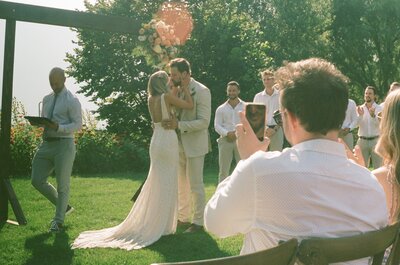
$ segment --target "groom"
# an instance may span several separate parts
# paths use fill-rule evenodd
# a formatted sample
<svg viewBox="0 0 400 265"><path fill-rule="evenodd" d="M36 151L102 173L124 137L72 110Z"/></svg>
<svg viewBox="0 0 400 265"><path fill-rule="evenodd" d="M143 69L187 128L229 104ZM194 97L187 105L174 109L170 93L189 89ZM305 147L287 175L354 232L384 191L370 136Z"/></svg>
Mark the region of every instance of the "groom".
<svg viewBox="0 0 400 265"><path fill-rule="evenodd" d="M191 71L189 62L185 59L181 58L175 58L170 63L170 76L171 80L175 86L182 87L188 86L193 100L194 105L193 109L181 110L177 115L177 119L167 120L163 121L163 127L167 129L176 129L178 134L179 142L179 153L178 194L179 202L178 225L182 225L189 224L191 215L191 198L193 201L193 215L192 222L185 232L189 233L203 229L203 216L205 205L205 193L203 181L203 169L205 156L210 150L210 146L208 128L210 122L211 110L211 95L209 89L202 84L191 78Z"/></svg>

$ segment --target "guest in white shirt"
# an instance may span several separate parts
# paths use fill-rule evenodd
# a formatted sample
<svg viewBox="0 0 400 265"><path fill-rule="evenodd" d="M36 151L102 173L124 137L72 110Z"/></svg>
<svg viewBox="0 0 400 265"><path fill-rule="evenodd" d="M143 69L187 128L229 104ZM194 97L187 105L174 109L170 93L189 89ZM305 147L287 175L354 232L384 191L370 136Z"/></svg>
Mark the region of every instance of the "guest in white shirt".
<svg viewBox="0 0 400 265"><path fill-rule="evenodd" d="M360 148L362 152L363 157L367 167L369 167L371 158L372 164L374 169L379 168L382 164L382 159L375 151L375 145L377 144L380 133L379 128L379 124L378 113L382 112L382 107L375 102L376 89L372 86L367 86L365 90L364 97L365 103L362 105L357 107L358 119L358 124L359 128L358 133L358 139L357 144Z"/></svg>
<svg viewBox="0 0 400 265"><path fill-rule="evenodd" d="M349 148L352 150L354 146L354 142L353 135L351 132L357 125L358 122L357 109L356 103L351 99L350 100L349 98L346 112L345 119L339 132L339 137L342 138Z"/></svg>
<svg viewBox="0 0 400 265"><path fill-rule="evenodd" d="M70 212L74 209L68 205L70 186L70 178L75 157L76 151L74 140L74 133L82 128L82 117L81 106L78 98L69 91L65 86L65 77L64 70L56 67L51 70L49 76L50 85L53 91L52 93L44 97L43 102L42 116L51 120L51 122L47 122L44 127L43 140L32 161L32 172L31 179L32 185L52 203L56 206L55 216L51 222L50 227L50 232L60 232L63 228L65 214ZM57 189L47 181L48 175L55 170L55 175L57 183Z"/></svg>
<svg viewBox="0 0 400 265"><path fill-rule="evenodd" d="M242 124L237 125L238 148L242 159L232 174L221 183L207 205L205 212L205 225L207 230L222 238L238 234L245 234L241 254L251 253L276 246L280 241L295 238L300 240L311 237L336 237L349 236L385 227L388 222L384 191L374 176L366 169L347 159L344 145L337 142L339 129L344 119L348 101L347 79L331 64L321 59L314 58L294 63L290 63L278 70L276 74L281 88L281 106L280 110L285 136L293 146L280 152L264 152L266 143L258 141L243 113L241 113ZM346 264L368 264L368 260L358 260ZM280 121L278 114L275 121Z"/></svg>
<svg viewBox="0 0 400 265"><path fill-rule="evenodd" d="M265 104L267 113L266 118L266 122L267 126L266 131L266 136L270 139L269 150L272 151L282 151L283 145L283 132L281 126L277 125L273 118L273 112L279 109L279 91L275 85L274 73L270 70L266 70L261 72L261 76L263 83L264 87L263 91L256 94L254 98L253 102Z"/></svg>
<svg viewBox="0 0 400 265"><path fill-rule="evenodd" d="M237 149L235 129L237 124L240 123L239 112L244 110L246 104L239 98L240 88L239 84L235 81L230 81L227 85L227 92L228 100L218 107L216 111L214 123L215 130L221 136L217 139L219 152L219 183L229 175L232 161L234 157L237 164L240 159L239 153Z"/></svg>

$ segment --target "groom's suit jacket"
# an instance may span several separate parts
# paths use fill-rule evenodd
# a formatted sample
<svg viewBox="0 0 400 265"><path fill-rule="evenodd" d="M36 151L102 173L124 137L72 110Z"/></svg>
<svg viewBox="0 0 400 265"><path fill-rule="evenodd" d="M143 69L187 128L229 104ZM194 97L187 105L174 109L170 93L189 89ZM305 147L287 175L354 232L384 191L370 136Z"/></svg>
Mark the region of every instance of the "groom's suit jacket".
<svg viewBox="0 0 400 265"><path fill-rule="evenodd" d="M182 109L179 115L179 125L180 137L186 157L195 157L207 154L210 150L210 138L208 130L211 116L211 95L209 89L192 78L189 84L189 88L193 101L194 105L193 109Z"/></svg>

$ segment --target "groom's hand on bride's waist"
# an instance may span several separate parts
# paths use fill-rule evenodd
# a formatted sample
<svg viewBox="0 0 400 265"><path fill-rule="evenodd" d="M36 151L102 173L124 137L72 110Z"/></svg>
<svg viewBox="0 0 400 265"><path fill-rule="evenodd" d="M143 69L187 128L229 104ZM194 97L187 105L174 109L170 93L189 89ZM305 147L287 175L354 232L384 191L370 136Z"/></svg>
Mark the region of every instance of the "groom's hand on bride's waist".
<svg viewBox="0 0 400 265"><path fill-rule="evenodd" d="M162 125L164 129L168 129L175 130L177 127L178 129L178 120L176 119L167 119L162 121Z"/></svg>

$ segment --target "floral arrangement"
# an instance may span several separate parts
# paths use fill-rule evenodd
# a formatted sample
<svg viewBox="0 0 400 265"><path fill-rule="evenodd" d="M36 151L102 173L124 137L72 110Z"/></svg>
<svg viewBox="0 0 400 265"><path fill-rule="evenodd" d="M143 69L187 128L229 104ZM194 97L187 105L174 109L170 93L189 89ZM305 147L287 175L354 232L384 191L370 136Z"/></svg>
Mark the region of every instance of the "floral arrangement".
<svg viewBox="0 0 400 265"><path fill-rule="evenodd" d="M148 63L152 64L161 69L165 67L171 59L175 58L178 52L178 47L181 43L180 39L176 36L173 28L171 25L167 25L164 21L156 19L152 19L149 23L143 24L142 28L139 31L139 41L144 44L134 49L134 55L144 55Z"/></svg>
<svg viewBox="0 0 400 265"><path fill-rule="evenodd" d="M139 37L140 45L133 50L133 54L139 56L144 55L148 63L156 66L158 68L163 70L170 60L176 57L179 51L178 46L183 45L190 36L193 28L193 22L192 17L185 3L181 2L164 2L157 13L151 21L142 25L142 27L139 31Z"/></svg>

